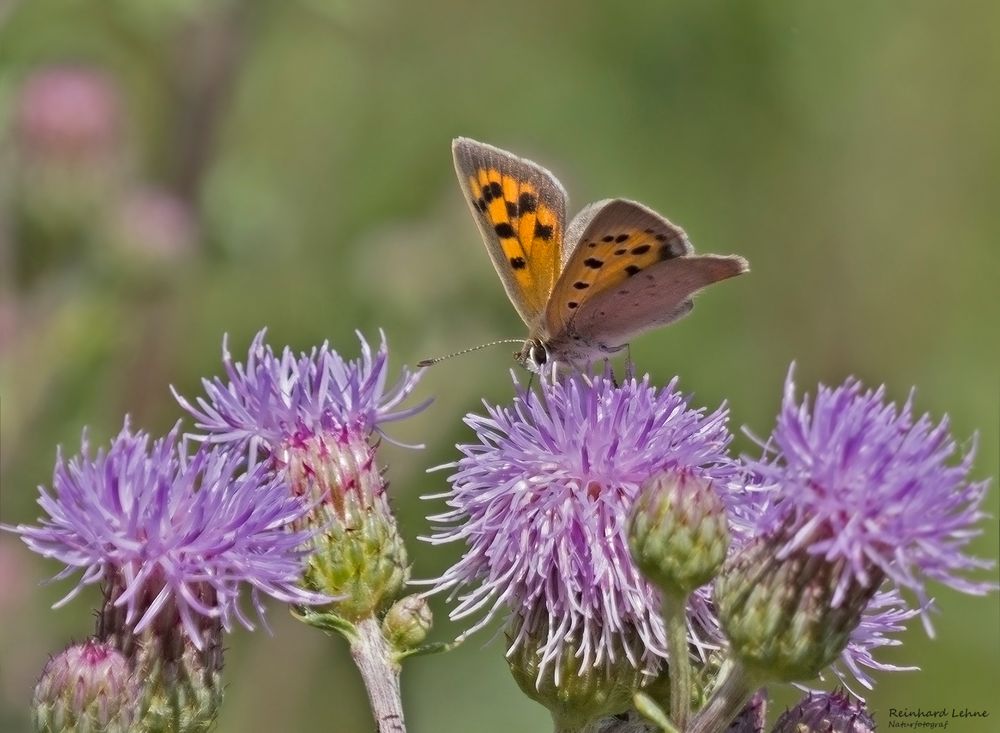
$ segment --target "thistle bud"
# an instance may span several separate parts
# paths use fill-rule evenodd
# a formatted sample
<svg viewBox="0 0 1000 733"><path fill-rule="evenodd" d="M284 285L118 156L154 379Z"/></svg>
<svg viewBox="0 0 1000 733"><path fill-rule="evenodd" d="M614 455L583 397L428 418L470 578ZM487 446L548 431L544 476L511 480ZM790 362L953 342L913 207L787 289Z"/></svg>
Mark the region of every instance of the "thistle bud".
<svg viewBox="0 0 1000 733"><path fill-rule="evenodd" d="M218 618L191 615L187 626L182 619L182 608L173 600L167 600L153 622L140 629L128 617L127 610L119 601L128 585L119 574L109 574L105 583L105 600L99 616L98 632L123 652L142 680L141 721L140 730L150 733L203 733L211 729L221 706L224 687L222 681L223 651L221 623ZM151 582L135 593L136 602L147 609L161 591L160 578L154 573ZM212 607L215 603L215 591L207 586L192 585L190 591L201 606Z"/></svg>
<svg viewBox="0 0 1000 733"><path fill-rule="evenodd" d="M80 731L91 731L105 733L127 733L132 730L137 715L139 688L125 657L112 646L95 640L90 640L82 644L71 646L48 661L35 688L32 710L35 733L74 733Z"/></svg>
<svg viewBox="0 0 1000 733"><path fill-rule="evenodd" d="M624 655L595 662L587 658L580 646L579 639L567 638L559 656L553 659L543 657L547 645L548 621L529 622L515 617L511 622L507 632L510 648L507 659L512 675L523 693L549 710L557 730L578 730L598 719L623 712L631 707L634 694L640 689L642 675Z"/></svg>
<svg viewBox="0 0 1000 733"><path fill-rule="evenodd" d="M729 537L725 509L710 480L682 473L668 472L657 475L642 487L633 507L628 538L632 556L640 571L667 595L683 598L712 579L723 563L729 543Z"/></svg>
<svg viewBox="0 0 1000 733"><path fill-rule="evenodd" d="M172 639L157 639L143 644L139 649L138 666L144 677L144 688L142 730L152 733L207 733L214 727L223 698L221 633L210 644L198 650L187 636L178 634Z"/></svg>
<svg viewBox="0 0 1000 733"><path fill-rule="evenodd" d="M312 541L304 578L307 587L338 600L330 604L331 610L346 619L353 621L379 614L400 595L409 575L407 553L385 493L385 482L375 459L375 448L364 433L345 429L336 434L316 435L287 451L288 475L294 490L318 503L307 522L317 531Z"/></svg>
<svg viewBox="0 0 1000 733"><path fill-rule="evenodd" d="M808 694L796 706L782 714L774 726L773 733L872 733L875 729L875 723L863 702L853 702L844 692L836 691L830 693Z"/></svg>
<svg viewBox="0 0 1000 733"><path fill-rule="evenodd" d="M867 587L855 581L843 590L838 603L834 603L845 560L831 562L800 549L780 557L779 550L784 544L780 538L769 537L756 540L727 562L716 583L715 596L721 625L735 654L745 666L765 679L786 682L812 679L837 658L860 621L862 613L883 578L878 572L870 573Z"/></svg>
<svg viewBox="0 0 1000 733"><path fill-rule="evenodd" d="M382 621L382 631L385 638L397 651L403 651L415 648L423 642L431 628L433 619L429 605L423 597L418 595L409 595L395 602L388 611Z"/></svg>

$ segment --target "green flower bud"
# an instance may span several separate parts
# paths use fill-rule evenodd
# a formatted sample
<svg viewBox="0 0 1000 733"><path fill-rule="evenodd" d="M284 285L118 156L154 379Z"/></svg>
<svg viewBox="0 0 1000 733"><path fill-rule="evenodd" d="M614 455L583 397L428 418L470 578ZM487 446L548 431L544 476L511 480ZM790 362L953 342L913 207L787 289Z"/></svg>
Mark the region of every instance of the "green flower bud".
<svg viewBox="0 0 1000 733"><path fill-rule="evenodd" d="M315 436L287 451L288 473L295 490L319 501L309 521L319 530L313 539L304 581L308 588L340 599L329 605L329 610L350 621L372 617L388 607L401 593L409 575L407 554L385 492L385 482L375 460L375 449L363 435L345 431L339 435Z"/></svg>
<svg viewBox="0 0 1000 733"><path fill-rule="evenodd" d="M803 551L796 551L779 560L776 549L785 543L770 538L762 538L753 542L728 561L717 581L714 595L721 624L733 652L747 669L762 679L787 682L813 679L840 654L860 620L861 614L883 578L875 572L866 588L856 584L849 587L836 608L833 603L837 582L842 576L844 559L832 563Z"/></svg>
<svg viewBox="0 0 1000 733"><path fill-rule="evenodd" d="M639 570L667 595L683 598L712 579L724 562L729 543L729 536L725 508L709 480L677 472L668 472L656 476L643 486L633 506L628 537L632 556Z"/></svg>
<svg viewBox="0 0 1000 733"><path fill-rule="evenodd" d="M138 713L139 687L125 657L110 644L91 640L82 644L71 646L48 661L34 691L32 711L35 733L127 733L133 730L133 725Z"/></svg>
<svg viewBox="0 0 1000 733"><path fill-rule="evenodd" d="M167 601L152 622L140 632L135 632L135 620L129 620L126 606L116 603L127 587L119 574L109 572L104 584L105 597L98 619L98 636L109 641L124 654L141 683L142 693L134 703L140 722L132 729L138 733L205 733L213 728L223 697L222 669L223 665L222 625L219 619L193 614L190 625L183 624L179 610L173 601ZM207 584L190 586L188 590L207 606L214 606L214 589ZM160 585L150 581L141 592L147 597L141 604L147 608L159 594ZM196 647L189 634L198 635L200 648Z"/></svg>
<svg viewBox="0 0 1000 733"><path fill-rule="evenodd" d="M567 638L559 658L543 663L539 654L547 645L548 620L534 621L531 625L533 630L522 629L523 621L515 618L507 629L507 638L511 645L507 659L513 677L524 694L547 708L552 716L557 730L579 730L598 719L623 712L631 707L634 694L640 689L643 677L627 658L620 653L613 662L606 658L596 665L584 666L576 640Z"/></svg>
<svg viewBox="0 0 1000 733"><path fill-rule="evenodd" d="M221 676L222 658L221 634L206 640L203 650L196 649L187 637L179 634L166 644L160 638L142 637L137 657L139 668L144 678L143 718L140 730L144 733L206 733L213 729L222 702L223 686ZM178 642L181 653L176 654Z"/></svg>
<svg viewBox="0 0 1000 733"><path fill-rule="evenodd" d="M773 728L773 733L872 733L875 729L875 723L863 702L853 703L845 693L838 691L831 693L810 694L803 698L796 706L782 714Z"/></svg>
<svg viewBox="0 0 1000 733"><path fill-rule="evenodd" d="M433 618L430 608L426 600L418 595L409 595L399 600L391 606L382 621L382 633L386 640L398 651L404 651L415 648L423 642L432 626Z"/></svg>

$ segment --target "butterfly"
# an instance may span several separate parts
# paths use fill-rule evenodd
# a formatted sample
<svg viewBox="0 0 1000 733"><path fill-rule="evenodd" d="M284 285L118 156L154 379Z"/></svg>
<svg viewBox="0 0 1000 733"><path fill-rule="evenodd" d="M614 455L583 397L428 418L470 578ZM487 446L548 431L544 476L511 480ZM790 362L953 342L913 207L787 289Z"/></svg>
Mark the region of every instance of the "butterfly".
<svg viewBox="0 0 1000 733"><path fill-rule="evenodd" d="M515 358L532 373L559 364L581 369L624 348L637 334L674 322L691 312L693 295L708 285L748 272L748 262L740 256L696 255L684 231L641 203L623 199L607 199L588 205L567 224L566 218L567 194L557 178L542 166L495 147L467 138L456 138L452 146L456 172L490 256L510 300L530 332Z"/></svg>

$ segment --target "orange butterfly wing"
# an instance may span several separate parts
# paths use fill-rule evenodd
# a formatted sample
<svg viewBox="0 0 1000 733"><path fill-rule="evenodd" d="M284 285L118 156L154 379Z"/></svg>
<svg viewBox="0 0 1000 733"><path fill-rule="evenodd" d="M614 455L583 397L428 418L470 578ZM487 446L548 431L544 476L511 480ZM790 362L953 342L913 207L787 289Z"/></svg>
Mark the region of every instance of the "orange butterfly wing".
<svg viewBox="0 0 1000 733"><path fill-rule="evenodd" d="M544 168L500 149L466 138L458 138L452 143L456 171L493 263L511 301L526 324L533 327L540 321L559 275L566 216L566 194L558 180Z"/></svg>

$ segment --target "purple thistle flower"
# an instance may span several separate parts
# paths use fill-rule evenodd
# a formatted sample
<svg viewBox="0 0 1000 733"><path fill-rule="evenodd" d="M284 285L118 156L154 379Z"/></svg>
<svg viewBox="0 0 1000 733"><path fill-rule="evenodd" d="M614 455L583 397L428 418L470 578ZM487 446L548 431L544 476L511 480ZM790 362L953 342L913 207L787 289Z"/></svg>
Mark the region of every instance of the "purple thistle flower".
<svg viewBox="0 0 1000 733"><path fill-rule="evenodd" d="M487 416L469 415L465 421L476 433L477 442L458 446L464 457L452 465L451 490L441 496L452 509L430 520L443 523L427 541L437 544L460 541L468 547L460 560L434 582L434 592L449 590L460 599L451 614L453 619L481 616L466 636L508 609L522 621L510 647L513 652L529 633L542 636L538 676L567 652L578 654L581 668L612 661L623 653L634 666L657 667L666 654L657 591L640 575L631 558L626 537L629 511L642 483L659 472L674 471L714 479L717 487L734 478L736 469L725 453L732 436L727 429L728 410L723 406L711 413L689 408L688 399L676 391L676 379L662 389L634 377L617 387L609 376L574 375L555 383L542 382L540 397L519 387L512 407L485 405ZM693 642L703 647L717 639L714 620L704 589L692 596L688 618L695 630ZM728 507L747 501L746 494L720 491ZM568 638L576 638L579 649L568 649Z"/></svg>
<svg viewBox="0 0 1000 733"><path fill-rule="evenodd" d="M367 618L395 601L408 577L410 563L386 494L387 483L375 457L378 441L371 438L387 422L404 419L424 409L429 401L407 408L399 407L419 381L420 373L405 369L396 384L388 388L388 348L383 335L375 352L361 336L361 358L349 362L326 344L295 356L287 346L278 356L264 341L264 330L251 342L246 363L234 362L224 341L223 360L227 378L202 379L206 396L191 402L174 393L181 405L193 415L202 434L194 439L231 445L238 450L248 449L252 462L263 456L263 464L284 483L289 493L307 498L314 506L302 522L314 529L308 565L302 584L335 599L330 608L340 616L354 620Z"/></svg>
<svg viewBox="0 0 1000 733"><path fill-rule="evenodd" d="M82 570L80 581L55 607L64 605L87 585L100 582L118 594L111 599L133 633L139 634L152 625L179 623L193 643L200 648L205 623L220 623L228 631L234 619L251 630L254 626L238 605L243 587L250 586L253 605L263 621L262 593L290 603L317 603L328 599L296 587L303 566L301 546L309 540L309 533L288 531L288 525L299 520L310 508L289 493L281 481L268 475L262 466L243 473L243 458L236 453L204 448L191 457L178 442L179 425L153 444L144 432L133 433L128 422L107 450L101 449L92 457L85 433L80 454L66 461L59 451L50 492L41 486L39 504L48 516L38 524L4 528L17 533L35 553L62 561L66 567L54 578L60 580Z"/></svg>
<svg viewBox="0 0 1000 733"><path fill-rule="evenodd" d="M308 353L295 354L287 346L278 356L264 340L267 331L261 330L250 344L246 363L234 362L228 348L228 338L223 343L223 362L229 381L219 378L202 380L206 395L191 402L174 391L175 398L195 419L197 427L206 433L198 438L214 443L236 443L277 452L290 443L301 443L316 435L355 430L369 434L381 430L384 423L403 419L419 412L429 404L429 400L412 407L396 409L412 392L420 375L404 368L399 380L387 390L388 368L388 348L383 334L375 353L360 334L361 358L351 361L345 360L325 342Z"/></svg>
<svg viewBox="0 0 1000 733"><path fill-rule="evenodd" d="M790 369L780 415L761 460L748 462L752 471L777 488L777 493L757 524L762 534L788 533L778 558L803 549L830 562L845 562L833 600L835 607L852 586L868 586L882 574L897 586L915 591L922 615L930 606L925 577L966 593L983 594L994 588L992 584L968 580L961 573L991 567L992 563L965 555L965 545L980 532L974 526L986 515L979 509L989 483L968 481L976 445L963 454L950 434L947 416L935 424L927 414L914 418L912 393L901 409L885 399L885 387L867 391L853 378L834 389L821 385L811 407L808 396L798 405Z"/></svg>
<svg viewBox="0 0 1000 733"><path fill-rule="evenodd" d="M876 728L874 720L863 703L856 703L839 689L832 692L810 693L791 709L786 711L777 719L772 733L797 733L801 731L829 731L833 733L872 733Z"/></svg>

